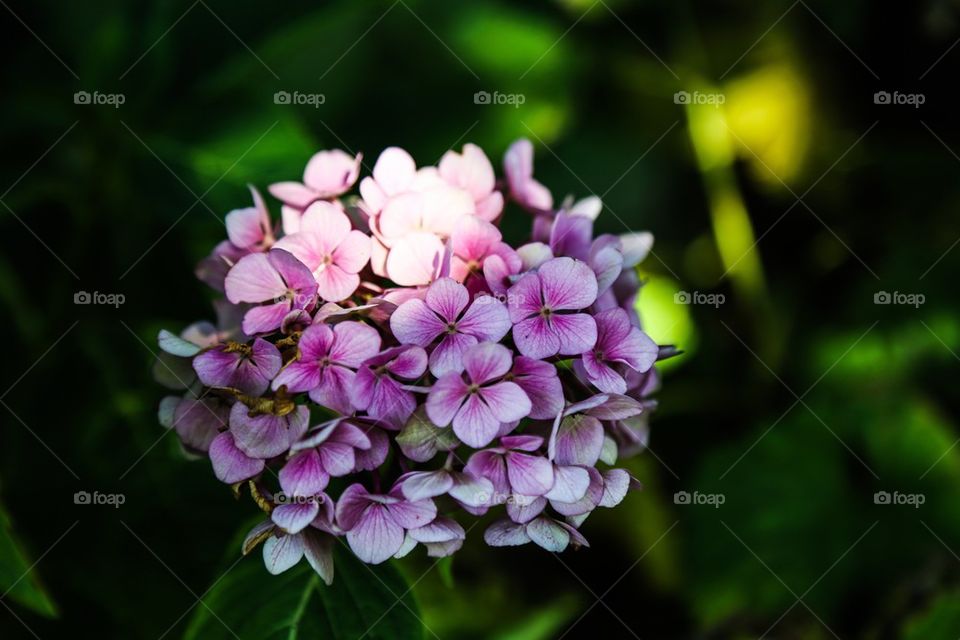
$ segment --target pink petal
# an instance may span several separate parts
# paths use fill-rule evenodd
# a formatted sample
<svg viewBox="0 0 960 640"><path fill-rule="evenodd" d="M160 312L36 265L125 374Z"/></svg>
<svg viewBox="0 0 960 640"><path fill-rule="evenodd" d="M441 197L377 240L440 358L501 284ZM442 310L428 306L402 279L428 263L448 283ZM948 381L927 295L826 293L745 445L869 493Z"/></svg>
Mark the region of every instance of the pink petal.
<svg viewBox="0 0 960 640"><path fill-rule="evenodd" d="M304 182L325 197L331 197L339 195L348 190L356 181L359 175L361 155L353 157L340 150L331 150L316 153L309 161L304 172Z"/></svg>
<svg viewBox="0 0 960 640"><path fill-rule="evenodd" d="M333 260L335 264L348 273L359 273L369 260L371 253L371 238L360 231L354 230L348 233L333 253Z"/></svg>
<svg viewBox="0 0 960 640"><path fill-rule="evenodd" d="M386 509L383 505L375 504L368 508L355 527L349 530L346 535L350 547L356 556L365 562L372 564L378 564L385 561L394 555L400 548L403 543L404 537L404 530L388 516Z"/></svg>
<svg viewBox="0 0 960 640"><path fill-rule="evenodd" d="M585 495L590 485L590 476L586 468L575 466L567 466L559 465L555 468L554 475L555 480L553 487L544 495L548 500L566 503L572 503L582 499Z"/></svg>
<svg viewBox="0 0 960 640"><path fill-rule="evenodd" d="M350 530L358 524L365 511L372 503L370 499L370 495L364 487L360 483L355 483L345 489L336 503L336 507L335 511L337 524L344 530Z"/></svg>
<svg viewBox="0 0 960 640"><path fill-rule="evenodd" d="M352 228L348 217L339 206L329 202L321 200L313 203L305 210L300 222L300 233L307 233L319 236L323 239L323 245L331 251L345 239Z"/></svg>
<svg viewBox="0 0 960 640"><path fill-rule="evenodd" d="M520 278L507 292L507 305L511 320L516 323L539 313L544 305L541 290L541 283L539 275L535 273L528 273Z"/></svg>
<svg viewBox="0 0 960 640"><path fill-rule="evenodd" d="M360 277L355 273L348 273L335 264L330 264L320 270L316 275L318 295L324 300L337 302L349 298L356 290L360 283Z"/></svg>
<svg viewBox="0 0 960 640"><path fill-rule="evenodd" d="M470 446L477 448L487 445L498 435L501 422L494 415L490 409L477 394L470 394L453 419L453 429L462 442Z"/></svg>
<svg viewBox="0 0 960 640"><path fill-rule="evenodd" d="M228 432L223 432L214 438L210 444L209 452L215 475L222 483L233 484L254 477L264 469L265 464L262 459L250 458L237 448L232 435Z"/></svg>
<svg viewBox="0 0 960 640"><path fill-rule="evenodd" d="M225 223L229 239L236 246L240 248L248 248L258 244L264 240L270 229L263 224L262 212L254 207L232 210L225 216Z"/></svg>
<svg viewBox="0 0 960 640"><path fill-rule="evenodd" d="M435 519L437 515L437 510L435 505L431 499L421 499L414 501L403 500L387 505L387 509L392 520L405 529L411 529L427 525Z"/></svg>
<svg viewBox="0 0 960 640"><path fill-rule="evenodd" d="M276 298L284 294L288 288L268 258L267 254L256 253L244 256L231 268L226 277L224 285L227 298L235 304L242 302L248 302L257 303Z"/></svg>
<svg viewBox="0 0 960 640"><path fill-rule="evenodd" d="M564 418L555 436L555 441L552 446L553 458L560 465L571 465L594 466L599 458L603 446L604 436L604 430L600 421L592 416L576 415Z"/></svg>
<svg viewBox="0 0 960 640"><path fill-rule="evenodd" d="M494 248L502 239L501 233L496 226L475 216L463 216L455 224L451 238L453 250L456 255L467 261L473 260L478 262L492 252Z"/></svg>
<svg viewBox="0 0 960 640"><path fill-rule="evenodd" d="M484 533L484 539L487 544L494 547L511 546L518 546L530 542L530 538L527 534L524 525L515 523L507 519L503 519L492 524Z"/></svg>
<svg viewBox="0 0 960 640"><path fill-rule="evenodd" d="M354 469L355 463L354 448L346 444L335 442L325 442L318 449L323 469L332 476L337 477L343 476L351 473Z"/></svg>
<svg viewBox="0 0 960 640"><path fill-rule="evenodd" d="M380 155L373 169L373 177L379 187L388 195L393 195L406 189L414 179L416 172L416 165L411 155L399 147L388 147Z"/></svg>
<svg viewBox="0 0 960 640"><path fill-rule="evenodd" d="M294 534L298 533L308 526L318 514L320 509L319 505L315 500L284 504L275 507L271 514L271 518L276 525L289 534Z"/></svg>
<svg viewBox="0 0 960 640"><path fill-rule="evenodd" d="M456 324L459 332L475 336L479 341L490 342L499 342L509 331L512 325L509 314L505 305L493 296L483 295L477 297Z"/></svg>
<svg viewBox="0 0 960 640"><path fill-rule="evenodd" d="M268 187L268 191L279 200L298 209L304 209L312 202L317 199L318 195L315 191L298 182L286 181L272 184Z"/></svg>
<svg viewBox="0 0 960 640"><path fill-rule="evenodd" d="M446 322L455 322L469 302L469 293L463 285L450 278L440 278L428 287L425 299L426 305Z"/></svg>
<svg viewBox="0 0 960 640"><path fill-rule="evenodd" d="M513 492L528 496L538 496L547 493L552 487L554 483L554 467L546 457L514 452L508 452L506 456L508 478Z"/></svg>
<svg viewBox="0 0 960 640"><path fill-rule="evenodd" d="M502 423L518 421L527 416L531 409L531 402L522 389L515 382L501 382L494 385L481 388L479 394L490 409L495 418Z"/></svg>
<svg viewBox="0 0 960 640"><path fill-rule="evenodd" d="M440 427L445 427L451 423L461 406L467 394L467 386L459 374L451 373L440 377L431 388L426 403L426 412L431 422Z"/></svg>
<svg viewBox="0 0 960 640"><path fill-rule="evenodd" d="M416 232L407 235L398 241L389 252L386 261L386 273L395 283L401 286L413 286L426 284L431 281L439 269L441 256L444 248L440 239L432 233Z"/></svg>
<svg viewBox="0 0 960 640"><path fill-rule="evenodd" d="M447 333L429 356L430 371L434 376L439 377L447 373L459 373L463 371L463 354L471 347L478 343L477 338L471 335L465 335L461 333Z"/></svg>
<svg viewBox="0 0 960 640"><path fill-rule="evenodd" d="M559 343L558 348L559 353L563 355L578 355L592 349L596 342L597 335L596 324L593 318L587 314L579 314L563 315L555 314L551 316L550 323Z"/></svg>
<svg viewBox="0 0 960 640"><path fill-rule="evenodd" d="M491 450L477 451L469 458L464 468L464 472L479 478L485 478L491 482L495 492L500 496L488 495L485 503L494 504L494 497L505 497L510 491L506 463L503 455Z"/></svg>
<svg viewBox="0 0 960 640"><path fill-rule="evenodd" d="M326 488L329 481L329 476L324 470L321 464L319 455L315 449L309 449L299 453L289 460L279 472L279 479L281 487L287 496L315 496Z"/></svg>
<svg viewBox="0 0 960 640"><path fill-rule="evenodd" d="M513 338L517 348L524 356L535 359L542 359L558 354L560 347L560 340L546 319L540 316L536 316L529 319L518 322L513 326Z"/></svg>
<svg viewBox="0 0 960 640"><path fill-rule="evenodd" d="M463 354L463 361L466 372L474 383L481 384L502 377L509 371L512 364L512 352L503 345L491 343L481 343L470 348Z"/></svg>
<svg viewBox="0 0 960 640"><path fill-rule="evenodd" d="M590 351L583 354L582 361L582 366L592 384L599 390L606 393L619 394L624 394L627 389L626 381L619 373L602 361L598 360L594 352Z"/></svg>
<svg viewBox="0 0 960 640"><path fill-rule="evenodd" d="M290 303L285 300L273 304L260 306L249 309L244 316L242 324L243 332L248 335L273 332L280 327L284 319L290 310Z"/></svg>
<svg viewBox="0 0 960 640"><path fill-rule="evenodd" d="M430 345L447 327L427 305L424 301L414 298L403 303L394 311L390 318L390 326L397 339L403 344L412 344L422 347Z"/></svg>
<svg viewBox="0 0 960 640"><path fill-rule="evenodd" d="M545 303L551 310L579 310L590 306L597 298L597 283L595 275L588 265L580 261L565 257L560 257L548 261L539 267L538 272L541 283Z"/></svg>
<svg viewBox="0 0 960 640"><path fill-rule="evenodd" d="M450 473L443 470L436 471L425 471L409 473L402 484L402 491L407 500L414 501L437 497L446 493L450 490L454 483Z"/></svg>
<svg viewBox="0 0 960 640"><path fill-rule="evenodd" d="M480 507L489 505L493 497L494 485L489 479L464 472L451 474L453 481L452 485L447 491L451 497L470 507Z"/></svg>
<svg viewBox="0 0 960 640"><path fill-rule="evenodd" d="M378 332L372 327L364 323L352 321L338 323L334 328L335 340L330 352L331 361L353 368L358 367L365 361L378 353L381 345L381 338Z"/></svg>

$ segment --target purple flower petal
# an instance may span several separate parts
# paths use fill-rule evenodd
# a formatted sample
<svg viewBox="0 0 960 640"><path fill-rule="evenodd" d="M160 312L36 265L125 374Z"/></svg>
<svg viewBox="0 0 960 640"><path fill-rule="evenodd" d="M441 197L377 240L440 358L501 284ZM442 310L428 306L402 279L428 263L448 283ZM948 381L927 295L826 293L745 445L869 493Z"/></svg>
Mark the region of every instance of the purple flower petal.
<svg viewBox="0 0 960 640"><path fill-rule="evenodd" d="M351 445L335 442L327 442L318 447L318 450L323 468L332 476L337 477L343 476L353 472L355 465L355 460L354 449Z"/></svg>
<svg viewBox="0 0 960 640"><path fill-rule="evenodd" d="M324 469L321 463L319 453L314 449L308 449L297 454L289 460L279 472L279 479L281 487L287 496L313 496L324 490L329 482L329 475Z"/></svg>
<svg viewBox="0 0 960 640"><path fill-rule="evenodd" d="M527 534L525 525L517 524L509 520L503 519L492 524L484 533L484 540L491 547L516 546L526 544L532 540Z"/></svg>
<svg viewBox="0 0 960 640"><path fill-rule="evenodd" d="M526 533L534 543L548 551L555 553L559 553L566 549L570 541L570 535L568 531L558 523L549 517L540 516L526 525Z"/></svg>
<svg viewBox="0 0 960 640"><path fill-rule="evenodd" d="M431 422L440 427L448 426L457 414L468 393L468 388L459 374L452 373L440 377L432 387L429 393L426 403L426 412Z"/></svg>
<svg viewBox="0 0 960 640"><path fill-rule="evenodd" d="M333 537L308 529L301 534L304 546L304 556L312 567L328 586L333 583L334 573L333 550Z"/></svg>
<svg viewBox="0 0 960 640"><path fill-rule="evenodd" d="M578 465L590 467L594 466L599 458L603 446L604 432L601 422L594 417L582 415L573 415L563 419L551 447L552 457L558 465Z"/></svg>
<svg viewBox="0 0 960 640"><path fill-rule="evenodd" d="M463 471L476 477L485 478L491 482L497 496L487 496L486 503L491 504L495 503L494 498L504 497L510 493L510 488L504 456L494 450L483 450L474 453L468 460Z"/></svg>
<svg viewBox="0 0 960 640"><path fill-rule="evenodd" d="M462 333L472 335L482 342L499 342L509 331L511 327L509 312L504 304L492 296L482 295L476 298L457 323L457 330Z"/></svg>
<svg viewBox="0 0 960 640"><path fill-rule="evenodd" d="M304 406L299 406L291 413L285 416L276 416L267 414L250 416L248 407L239 402L233 406L230 416L230 430L239 449L249 456L260 458L270 458L284 453L306 430L310 411Z"/></svg>
<svg viewBox="0 0 960 640"><path fill-rule="evenodd" d="M402 303L393 313L390 318L390 326L393 333L402 344L412 344L422 347L428 346L446 329L446 325L427 305L424 301L414 298Z"/></svg>
<svg viewBox="0 0 960 640"><path fill-rule="evenodd" d="M443 320L448 323L456 321L469 302L469 294L467 288L451 278L440 278L430 285L425 296L425 304Z"/></svg>
<svg viewBox="0 0 960 640"><path fill-rule="evenodd" d="M420 471L407 474L401 485L404 497L408 500L414 501L437 497L446 493L453 487L454 481L449 472L441 469L436 471Z"/></svg>
<svg viewBox="0 0 960 640"><path fill-rule="evenodd" d="M346 535L349 546L357 557L363 561L372 564L382 563L397 553L404 541L404 529L389 516L386 506L378 504L371 504L353 528L348 531Z"/></svg>
<svg viewBox="0 0 960 640"><path fill-rule="evenodd" d="M335 325L334 332L334 341L330 351L330 357L332 361L350 368L357 368L366 360L376 355L380 351L381 341L379 333L369 325L359 322L347 321Z"/></svg>
<svg viewBox="0 0 960 640"><path fill-rule="evenodd" d="M552 329L559 341L558 352L564 355L579 355L591 349L595 345L597 336L596 322L589 314L572 314L570 315L553 315L550 322Z"/></svg>
<svg viewBox="0 0 960 640"><path fill-rule="evenodd" d="M209 446L209 453L216 477L224 483L231 484L252 478L261 472L265 465L264 460L248 457L235 445L233 437L229 432L224 432L215 437Z"/></svg>
<svg viewBox="0 0 960 640"><path fill-rule="evenodd" d="M451 497L470 507L480 507L489 505L493 497L494 489L493 483L489 479L466 473L454 473L450 474L453 481L451 486L447 491Z"/></svg>
<svg viewBox="0 0 960 640"><path fill-rule="evenodd" d="M521 354L534 359L541 359L553 356L559 352L561 344L560 340L547 319L541 316L536 316L531 318L517 322L512 328L514 341Z"/></svg>
<svg viewBox="0 0 960 640"><path fill-rule="evenodd" d="M511 520L517 523L524 524L536 517L543 511L547 504L547 500L542 497L536 497L534 498L523 496L514 495L507 502L506 509L507 513Z"/></svg>
<svg viewBox="0 0 960 640"><path fill-rule="evenodd" d="M528 397L531 403L529 417L536 420L553 419L563 408L563 390L554 365L523 356L519 356L514 360L513 375L513 380L524 392Z"/></svg>
<svg viewBox="0 0 960 640"><path fill-rule="evenodd" d="M356 483L351 485L344 490L336 504L335 514L337 523L343 530L347 531L357 526L365 511L372 503L369 492L360 484Z"/></svg>
<svg viewBox="0 0 960 640"><path fill-rule="evenodd" d="M604 507L611 508L617 506L625 497L628 491L631 487L631 479L630 475L626 470L620 469L611 469L603 472L603 492L599 505Z"/></svg>
<svg viewBox="0 0 960 640"><path fill-rule="evenodd" d="M465 369L473 383L480 384L502 377L509 371L512 364L512 355L509 349L503 345L491 343L481 343L464 352L463 361Z"/></svg>
<svg viewBox="0 0 960 640"><path fill-rule="evenodd" d="M295 566L303 556L303 541L301 535L284 535L279 537L271 537L266 540L263 547L263 553L264 563L267 571L273 575L277 575Z"/></svg>
<svg viewBox="0 0 960 640"><path fill-rule="evenodd" d="M576 310L588 308L597 298L597 284L595 275L588 265L580 261L565 257L559 257L548 261L539 267L538 272L542 288L544 304L552 310Z"/></svg>
<svg viewBox="0 0 960 640"><path fill-rule="evenodd" d="M586 468L575 466L570 466L556 465L554 472L554 486L543 496L552 501L571 503L580 500L585 496L590 484L590 476Z"/></svg>
<svg viewBox="0 0 960 640"><path fill-rule="evenodd" d="M463 356L466 351L478 343L477 337L455 332L453 333L446 333L442 339L429 356L430 371L434 376L439 377L447 373L460 373L464 369Z"/></svg>
<svg viewBox="0 0 960 640"><path fill-rule="evenodd" d="M171 426L175 429L182 443L190 449L203 452L207 451L211 443L221 430L226 428L229 418L229 410L227 405L212 398L196 399L185 397L177 403L173 413Z"/></svg>
<svg viewBox="0 0 960 640"><path fill-rule="evenodd" d="M553 464L545 457L513 452L506 453L507 473L513 492L528 496L539 496L547 493L553 486L555 480Z"/></svg>
<svg viewBox="0 0 960 640"><path fill-rule="evenodd" d="M285 294L287 290L286 284L265 253L253 253L245 256L239 260L227 274L224 286L227 297L234 304L242 302L258 303L277 298Z"/></svg>
<svg viewBox="0 0 960 640"><path fill-rule="evenodd" d="M487 404L476 394L470 394L453 419L452 425L454 431L460 440L472 447L478 448L489 444L499 433L501 421L497 419Z"/></svg>
<svg viewBox="0 0 960 640"><path fill-rule="evenodd" d="M294 534L298 533L308 526L318 514L320 509L319 504L315 501L307 501L307 502L284 504L275 507L271 514L271 518L274 523L288 534Z"/></svg>
<svg viewBox="0 0 960 640"><path fill-rule="evenodd" d="M527 416L532 408L531 402L521 387L513 382L502 382L482 388L477 392L490 409L494 417L502 423L518 421Z"/></svg>

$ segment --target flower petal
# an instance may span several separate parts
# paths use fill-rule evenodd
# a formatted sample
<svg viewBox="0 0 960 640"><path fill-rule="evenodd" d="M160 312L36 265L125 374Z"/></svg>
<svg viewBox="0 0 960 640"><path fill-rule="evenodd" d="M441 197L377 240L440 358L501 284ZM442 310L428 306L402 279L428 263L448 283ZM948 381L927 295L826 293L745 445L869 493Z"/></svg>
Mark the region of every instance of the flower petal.
<svg viewBox="0 0 960 640"><path fill-rule="evenodd" d="M512 491L516 493L527 496L539 496L547 493L553 486L555 480L553 464L545 457L510 451L506 455L507 473Z"/></svg>
<svg viewBox="0 0 960 640"><path fill-rule="evenodd" d="M265 464L262 459L251 458L246 455L235 445L233 436L228 432L224 432L215 437L209 446L209 453L216 477L224 483L231 484L245 480L255 476L264 469Z"/></svg>
<svg viewBox="0 0 960 640"><path fill-rule="evenodd" d="M303 556L303 541L301 535L281 535L283 536L267 538L263 546L263 559L267 571L273 575L277 575L295 566Z"/></svg>

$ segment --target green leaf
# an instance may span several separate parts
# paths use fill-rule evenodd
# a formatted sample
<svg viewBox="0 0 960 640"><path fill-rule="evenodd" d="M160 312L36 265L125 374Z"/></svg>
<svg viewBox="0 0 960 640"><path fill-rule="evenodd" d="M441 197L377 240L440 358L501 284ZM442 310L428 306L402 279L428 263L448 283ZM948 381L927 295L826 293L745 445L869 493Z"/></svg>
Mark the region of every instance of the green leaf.
<svg viewBox="0 0 960 640"><path fill-rule="evenodd" d="M392 564L373 566L363 564L347 551L338 548L335 557L335 576L333 585L328 588L305 561L279 576L272 576L266 572L258 555L244 559L217 581L196 609L184 636L185 640L231 640L236 637L280 640L369 638L373 640L420 640L424 634L420 613L405 580Z"/></svg>
<svg viewBox="0 0 960 640"><path fill-rule="evenodd" d="M10 519L4 508L0 504L0 593L35 612L48 617L58 617L57 608L42 586L30 560L18 540L14 536Z"/></svg>

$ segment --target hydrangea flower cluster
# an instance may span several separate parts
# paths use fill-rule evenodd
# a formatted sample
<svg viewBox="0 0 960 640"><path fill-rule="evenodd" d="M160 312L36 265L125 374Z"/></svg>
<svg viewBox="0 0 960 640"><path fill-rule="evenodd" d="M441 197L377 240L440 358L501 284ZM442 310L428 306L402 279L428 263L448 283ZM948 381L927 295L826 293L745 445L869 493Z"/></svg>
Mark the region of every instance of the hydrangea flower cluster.
<svg viewBox="0 0 960 640"><path fill-rule="evenodd" d="M215 476L239 494L247 490L267 517L246 536L244 554L261 544L266 568L275 575L305 559L328 584L333 580L332 548L339 538L364 562L380 563L423 545L430 556L446 556L458 550L481 517L490 546L534 544L554 552L589 545L579 529L594 509L615 507L638 482L616 462L644 448L657 377L653 363L675 352L654 342L642 329L634 306L641 285L635 268L653 244L649 233L594 236L594 221L603 207L596 197L556 205L549 190L533 178L533 146L520 139L505 153L505 179L498 180L485 153L474 144L445 154L437 166L419 167L402 148L387 148L359 184L359 195L348 195L360 177L362 158L338 150L319 152L309 160L302 181L272 184L268 191L281 202L281 221L274 223L260 194L251 187L253 205L226 215L227 237L198 265L197 276L222 295L214 302L218 321L194 323L178 335L162 330L156 374L162 383L182 393L162 399L160 423L175 430L186 452L209 459ZM516 248L504 242L498 225L507 206L528 213L532 222L531 241Z"/></svg>

